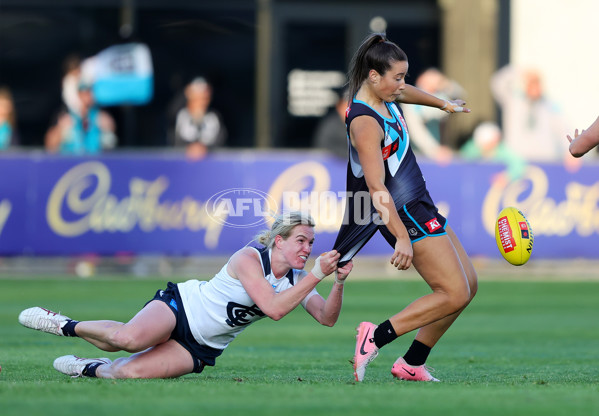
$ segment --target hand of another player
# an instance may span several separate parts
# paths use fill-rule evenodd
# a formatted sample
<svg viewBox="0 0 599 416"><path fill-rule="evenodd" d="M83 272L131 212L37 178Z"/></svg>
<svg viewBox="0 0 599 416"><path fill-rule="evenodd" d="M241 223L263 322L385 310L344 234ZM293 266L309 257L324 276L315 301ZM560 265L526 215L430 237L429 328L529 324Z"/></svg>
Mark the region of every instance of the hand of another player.
<svg viewBox="0 0 599 416"><path fill-rule="evenodd" d="M337 281L342 282L345 280L352 270L353 268L353 263L350 259L350 261L342 267L338 268L336 277Z"/></svg>
<svg viewBox="0 0 599 416"><path fill-rule="evenodd" d="M463 106L467 103L463 100L459 99L454 99L456 100L446 100L444 106L440 109L448 113L455 113L460 112L469 113L472 111L468 108Z"/></svg>
<svg viewBox="0 0 599 416"><path fill-rule="evenodd" d="M406 270L410 267L412 263L413 253L413 249L409 238L402 238L398 239L395 245L395 251L393 255L390 260L391 264L399 270Z"/></svg>
<svg viewBox="0 0 599 416"><path fill-rule="evenodd" d="M567 135L567 138L570 143L574 140L581 134L585 131L583 129L579 134L579 130L575 128L574 137L573 139L570 135Z"/></svg>

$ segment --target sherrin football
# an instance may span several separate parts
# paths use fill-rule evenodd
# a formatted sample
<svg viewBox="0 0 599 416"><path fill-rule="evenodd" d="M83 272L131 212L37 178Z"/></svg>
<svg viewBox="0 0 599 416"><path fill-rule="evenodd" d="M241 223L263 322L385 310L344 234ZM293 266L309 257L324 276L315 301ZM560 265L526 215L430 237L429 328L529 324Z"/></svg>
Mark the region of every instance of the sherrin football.
<svg viewBox="0 0 599 416"><path fill-rule="evenodd" d="M512 207L506 207L498 215L495 225L495 237L498 248L501 254L507 261L513 265L519 266L524 264L529 260L533 248L534 238L532 230L528 221L522 212L516 208Z"/></svg>

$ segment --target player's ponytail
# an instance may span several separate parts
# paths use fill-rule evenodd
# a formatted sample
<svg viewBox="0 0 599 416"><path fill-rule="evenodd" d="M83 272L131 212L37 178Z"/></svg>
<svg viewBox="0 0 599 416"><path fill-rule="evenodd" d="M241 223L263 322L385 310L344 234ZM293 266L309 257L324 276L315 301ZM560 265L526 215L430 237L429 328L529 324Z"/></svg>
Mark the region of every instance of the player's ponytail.
<svg viewBox="0 0 599 416"><path fill-rule="evenodd" d="M260 244L264 246L269 247L271 244L270 230L264 230L254 238Z"/></svg>
<svg viewBox="0 0 599 416"><path fill-rule="evenodd" d="M404 51L395 44L387 39L385 33L372 33L364 40L352 58L349 69L348 75L349 93L350 103L366 78L372 68L382 75L390 68L393 61L407 61L407 56Z"/></svg>

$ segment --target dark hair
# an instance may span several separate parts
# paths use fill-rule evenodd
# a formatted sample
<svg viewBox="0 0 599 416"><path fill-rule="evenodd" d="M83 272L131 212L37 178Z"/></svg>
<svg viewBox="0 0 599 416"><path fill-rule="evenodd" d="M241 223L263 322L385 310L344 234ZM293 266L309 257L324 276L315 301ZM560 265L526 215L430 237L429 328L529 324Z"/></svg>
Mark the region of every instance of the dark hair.
<svg viewBox="0 0 599 416"><path fill-rule="evenodd" d="M382 75L391 67L391 63L395 61L407 61L408 59L404 51L394 43L388 40L385 33L372 33L364 40L352 58L349 69L348 78L350 103L363 82L368 76L369 71L373 69Z"/></svg>

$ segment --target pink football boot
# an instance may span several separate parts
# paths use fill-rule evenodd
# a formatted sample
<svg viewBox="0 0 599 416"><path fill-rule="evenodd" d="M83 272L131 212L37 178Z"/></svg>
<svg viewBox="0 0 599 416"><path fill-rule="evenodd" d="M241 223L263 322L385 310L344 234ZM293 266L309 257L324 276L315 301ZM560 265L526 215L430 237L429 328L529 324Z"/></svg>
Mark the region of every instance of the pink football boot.
<svg viewBox="0 0 599 416"><path fill-rule="evenodd" d="M358 332L356 338L357 339L354 358L353 360L355 381L361 382L364 378L365 370L369 363L377 357L378 353L378 349L375 344L373 339L374 331L377 327L377 326L369 322L361 322L357 329Z"/></svg>
<svg viewBox="0 0 599 416"><path fill-rule="evenodd" d="M407 364L403 357L399 357L394 364L391 371L392 375L397 378L402 380L415 381L427 381L438 382L441 381L437 379L430 374L429 369L434 371L425 365L415 366L411 366Z"/></svg>

